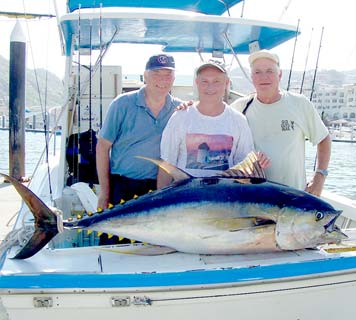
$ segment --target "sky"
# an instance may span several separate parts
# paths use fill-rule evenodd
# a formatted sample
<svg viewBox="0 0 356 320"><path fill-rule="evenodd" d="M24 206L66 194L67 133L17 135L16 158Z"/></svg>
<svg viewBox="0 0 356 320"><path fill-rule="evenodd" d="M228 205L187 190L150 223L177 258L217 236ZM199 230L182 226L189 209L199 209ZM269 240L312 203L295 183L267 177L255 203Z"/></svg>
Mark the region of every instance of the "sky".
<svg viewBox="0 0 356 320"><path fill-rule="evenodd" d="M356 29L356 0L340 0L336 1L326 0L246 0L244 8L244 18L278 22L297 26L299 20L301 35L298 37L293 65L293 70L315 69L319 50L318 70L325 69L332 69L340 71L356 69L356 37L353 36ZM40 20L19 20L27 43L27 67L45 68L62 78L64 74L64 66L65 60L61 53L61 48L59 40L56 18L48 19L44 18ZM0 11L12 11L38 13L48 13L55 14L53 0L0 0ZM1 40L0 45L0 55L9 60L10 36L17 19L9 19L0 15ZM199 57L195 54L173 54L176 61L177 74L190 74L199 63ZM127 59L128 63L123 68L123 73L132 74L142 73L146 61L149 56L160 51L160 46L153 46L145 50L146 57L139 61L132 61L135 59ZM279 55L282 69L290 69L294 45L294 38L286 43L276 47L273 51ZM124 46L120 54L125 57L132 57L133 46ZM237 18L241 16L241 4L230 10L232 16ZM65 6L66 0L57 0L56 2L60 13L65 13ZM117 57L108 55L104 64L111 64L117 62ZM247 67L247 56L241 56L241 63ZM321 31L324 26L324 32L320 48ZM227 57L227 61L231 62L232 58Z"/></svg>

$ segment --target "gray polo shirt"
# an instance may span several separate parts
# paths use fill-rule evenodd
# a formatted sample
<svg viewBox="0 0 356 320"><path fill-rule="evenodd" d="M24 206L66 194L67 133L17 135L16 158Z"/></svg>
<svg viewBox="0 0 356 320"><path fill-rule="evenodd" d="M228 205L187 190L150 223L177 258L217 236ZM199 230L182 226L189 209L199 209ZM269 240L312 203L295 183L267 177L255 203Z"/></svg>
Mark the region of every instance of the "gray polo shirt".
<svg viewBox="0 0 356 320"><path fill-rule="evenodd" d="M99 136L113 143L111 152L110 165L112 174L118 174L135 179L156 179L157 173L157 166L146 160L136 158L136 156L143 156L158 159L160 158L160 144L162 132L166 125L176 106L182 103L180 99L167 95L165 104L157 118L151 112L146 104L143 87L140 90L123 94L114 99L109 108L106 118L100 131Z"/></svg>

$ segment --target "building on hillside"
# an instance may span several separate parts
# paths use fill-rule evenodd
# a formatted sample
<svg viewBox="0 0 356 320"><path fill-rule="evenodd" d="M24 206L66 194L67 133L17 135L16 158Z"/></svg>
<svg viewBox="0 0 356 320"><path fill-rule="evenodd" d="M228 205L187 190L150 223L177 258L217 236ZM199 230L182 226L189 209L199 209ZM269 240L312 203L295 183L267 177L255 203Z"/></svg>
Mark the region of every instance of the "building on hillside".
<svg viewBox="0 0 356 320"><path fill-rule="evenodd" d="M351 85L345 85L341 87L329 86L319 86L313 94L312 101L315 106L320 114L324 114L325 117L330 120L337 120L342 119L354 122L356 121L356 83Z"/></svg>

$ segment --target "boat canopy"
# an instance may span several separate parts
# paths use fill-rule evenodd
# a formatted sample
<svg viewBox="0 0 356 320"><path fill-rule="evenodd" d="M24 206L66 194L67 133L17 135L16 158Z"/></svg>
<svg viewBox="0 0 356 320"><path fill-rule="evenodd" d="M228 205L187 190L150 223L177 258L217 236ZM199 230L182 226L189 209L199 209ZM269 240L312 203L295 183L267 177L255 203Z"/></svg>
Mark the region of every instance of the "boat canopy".
<svg viewBox="0 0 356 320"><path fill-rule="evenodd" d="M230 8L243 0L67 0L68 11L71 12L80 8L99 8L100 6L105 7L116 7L155 8L176 9L190 11L207 14L220 15L222 14Z"/></svg>
<svg viewBox="0 0 356 320"><path fill-rule="evenodd" d="M128 9L120 11L88 12L84 9L80 14L72 13L62 16L61 27L65 44L65 51L66 55L72 54L73 47L76 51L80 43L81 49L97 49L111 43L153 44L162 45L162 50L168 52L198 52L207 53L220 52L224 54L236 53L241 54L248 54L250 50L250 44L257 43L260 49L270 49L294 37L297 31L294 26L229 17L192 14L158 13ZM102 40L100 44L100 34Z"/></svg>

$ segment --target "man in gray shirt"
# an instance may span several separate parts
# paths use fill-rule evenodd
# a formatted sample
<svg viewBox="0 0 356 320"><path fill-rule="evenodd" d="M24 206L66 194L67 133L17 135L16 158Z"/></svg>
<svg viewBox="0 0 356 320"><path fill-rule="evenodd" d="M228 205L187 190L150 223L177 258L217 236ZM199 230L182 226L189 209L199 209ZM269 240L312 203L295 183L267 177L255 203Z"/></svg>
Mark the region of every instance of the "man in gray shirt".
<svg viewBox="0 0 356 320"><path fill-rule="evenodd" d="M122 199L126 200L130 199L135 195L141 195L156 187L157 166L135 156L143 156L157 159L160 158L160 144L162 132L174 110L182 101L173 97L169 93L175 79L175 63L172 56L164 54L153 55L148 61L144 74L145 86L137 91L123 94L114 99L110 106L101 130L96 150L98 175L100 187L100 193L98 201L98 207L103 209L107 208L109 203L116 204Z"/></svg>

